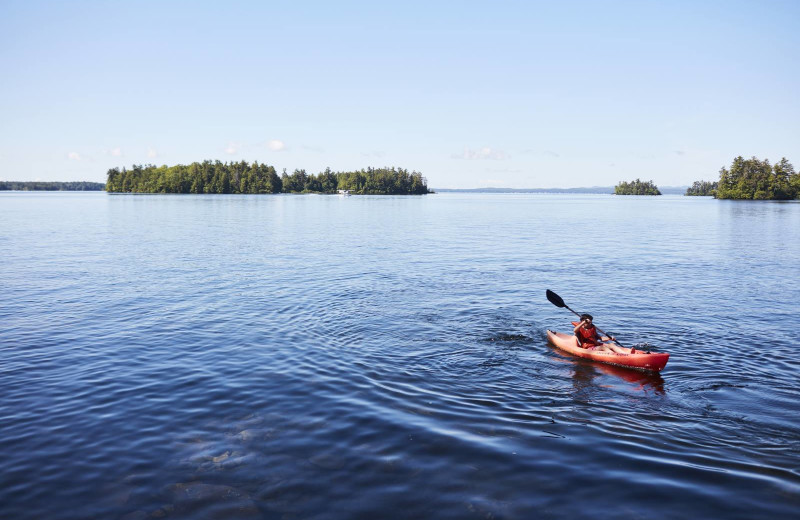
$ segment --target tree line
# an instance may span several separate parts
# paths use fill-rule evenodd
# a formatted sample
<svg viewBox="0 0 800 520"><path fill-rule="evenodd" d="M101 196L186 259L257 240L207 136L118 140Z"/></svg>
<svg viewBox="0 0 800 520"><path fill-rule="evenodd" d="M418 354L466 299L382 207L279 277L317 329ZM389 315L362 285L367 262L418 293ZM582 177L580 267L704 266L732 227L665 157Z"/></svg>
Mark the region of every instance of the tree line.
<svg viewBox="0 0 800 520"><path fill-rule="evenodd" d="M102 191L106 185L101 183L82 181L65 182L19 181L0 181L0 191L12 190L19 191Z"/></svg>
<svg viewBox="0 0 800 520"><path fill-rule="evenodd" d="M421 173L400 168L371 168L347 172L333 172L329 168L317 174L309 174L303 169L297 169L289 175L285 169L279 176L274 167L256 162L250 164L244 161L228 163L206 161L185 165L165 166L145 165L133 165L131 169L111 168L107 173L106 192L161 193L231 194L306 193L335 193L339 190L347 190L354 194L383 194L390 195L430 193L426 180Z"/></svg>
<svg viewBox="0 0 800 520"><path fill-rule="evenodd" d="M652 181L642 181L637 178L636 180L628 182L623 181L616 185L613 192L617 195L661 195L661 193L657 186Z"/></svg>
<svg viewBox="0 0 800 520"><path fill-rule="evenodd" d="M745 159L740 155L734 159L729 170L723 166L720 170L720 177L718 181L697 181L687 190L686 195L706 195L721 199L752 200L787 200L800 198L800 175L795 170L793 166L786 158L782 158L778 163L771 165L768 159L760 160L756 157Z"/></svg>
<svg viewBox="0 0 800 520"><path fill-rule="evenodd" d="M798 198L800 194L800 177L792 165L785 157L773 165L766 159L762 161L755 157L748 159L739 156L734 159L730 169L722 168L715 195L718 199L761 200L788 200Z"/></svg>
<svg viewBox="0 0 800 520"><path fill-rule="evenodd" d="M738 156L733 161L730 168L721 167L719 181L695 181L684 193L688 196L712 196L719 199L754 200L787 200L800 198L800 176L786 157L772 165L768 159L760 160L756 157L748 159ZM637 179L631 182L620 182L615 188L615 195L661 195L658 189L651 181L643 182Z"/></svg>

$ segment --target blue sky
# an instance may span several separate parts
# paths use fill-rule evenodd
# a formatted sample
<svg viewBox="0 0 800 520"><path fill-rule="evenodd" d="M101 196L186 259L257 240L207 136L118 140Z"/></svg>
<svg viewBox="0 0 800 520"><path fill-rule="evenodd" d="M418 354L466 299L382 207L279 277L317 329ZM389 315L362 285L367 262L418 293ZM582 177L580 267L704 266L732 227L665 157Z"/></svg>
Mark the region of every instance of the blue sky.
<svg viewBox="0 0 800 520"><path fill-rule="evenodd" d="M0 180L104 180L107 168L137 163L176 164L208 159L260 161L284 169L304 168L310 172L393 165L424 172L431 187L567 187L609 185L639 177L663 186L716 178L719 168L740 155L777 160L785 156L800 168L800 2L759 1L747 2L413 2L51 2L3 0L0 9Z"/></svg>

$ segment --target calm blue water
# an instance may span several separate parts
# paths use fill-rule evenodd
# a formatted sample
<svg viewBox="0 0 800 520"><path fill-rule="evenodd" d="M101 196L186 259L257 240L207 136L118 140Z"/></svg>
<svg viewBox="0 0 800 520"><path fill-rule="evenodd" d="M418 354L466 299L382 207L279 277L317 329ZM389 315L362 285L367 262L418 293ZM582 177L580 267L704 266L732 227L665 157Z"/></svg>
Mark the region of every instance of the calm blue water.
<svg viewBox="0 0 800 520"><path fill-rule="evenodd" d="M249 196L143 196L96 193L2 193L0 199L0 518L23 518L454 518L790 518L800 510L800 417L797 319L800 297L800 203L733 202L673 196L650 198L605 196L440 194L421 197ZM546 302L545 288L556 290L574 309L593 313L596 323L626 344L648 343L672 354L664 373L652 376L574 359L546 344L545 329L568 330L571 314Z"/></svg>

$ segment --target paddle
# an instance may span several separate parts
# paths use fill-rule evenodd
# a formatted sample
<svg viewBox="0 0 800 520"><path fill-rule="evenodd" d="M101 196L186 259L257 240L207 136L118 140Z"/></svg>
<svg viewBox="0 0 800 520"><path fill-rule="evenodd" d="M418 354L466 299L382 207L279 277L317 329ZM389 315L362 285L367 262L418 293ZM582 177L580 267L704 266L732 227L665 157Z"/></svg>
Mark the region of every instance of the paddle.
<svg viewBox="0 0 800 520"><path fill-rule="evenodd" d="M560 308L565 308L567 309L580 318L580 314L575 311L565 304L562 298L551 290L547 289L546 294L547 299L554 305ZM606 336L611 337L609 335L599 328L595 326L598 332ZM626 348L619 342L615 339L611 340L621 347Z"/></svg>

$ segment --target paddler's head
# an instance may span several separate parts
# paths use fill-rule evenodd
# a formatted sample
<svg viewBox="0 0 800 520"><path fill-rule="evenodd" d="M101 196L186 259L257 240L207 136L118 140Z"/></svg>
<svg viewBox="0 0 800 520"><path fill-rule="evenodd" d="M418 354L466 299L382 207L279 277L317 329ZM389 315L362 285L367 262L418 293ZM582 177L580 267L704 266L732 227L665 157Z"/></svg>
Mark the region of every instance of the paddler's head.
<svg viewBox="0 0 800 520"><path fill-rule="evenodd" d="M590 314L582 314L580 317L582 322L583 322L588 326L592 326L592 322L593 318Z"/></svg>

